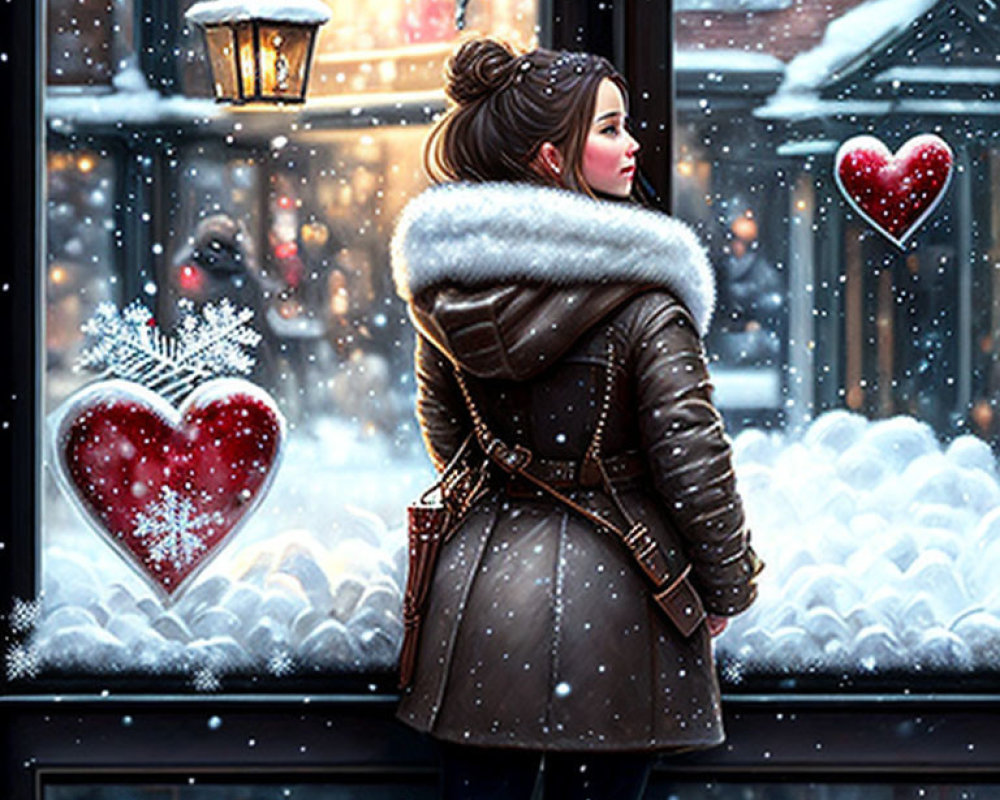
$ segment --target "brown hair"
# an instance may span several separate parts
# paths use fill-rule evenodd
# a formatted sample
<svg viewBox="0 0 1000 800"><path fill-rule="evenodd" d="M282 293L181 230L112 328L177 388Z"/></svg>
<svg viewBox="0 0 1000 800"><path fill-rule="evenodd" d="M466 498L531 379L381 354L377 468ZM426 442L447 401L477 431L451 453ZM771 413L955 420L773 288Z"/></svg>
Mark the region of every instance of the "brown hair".
<svg viewBox="0 0 1000 800"><path fill-rule="evenodd" d="M594 111L598 86L605 77L613 81L627 99L627 86L623 78L606 59L595 55L537 49L517 56L506 44L490 39L473 39L463 43L448 61L446 93L455 104L434 127L424 149L424 165L432 181L516 181L560 186L593 195L582 174L582 154ZM534 169L533 163L543 142L552 142L565 159L561 184Z"/></svg>

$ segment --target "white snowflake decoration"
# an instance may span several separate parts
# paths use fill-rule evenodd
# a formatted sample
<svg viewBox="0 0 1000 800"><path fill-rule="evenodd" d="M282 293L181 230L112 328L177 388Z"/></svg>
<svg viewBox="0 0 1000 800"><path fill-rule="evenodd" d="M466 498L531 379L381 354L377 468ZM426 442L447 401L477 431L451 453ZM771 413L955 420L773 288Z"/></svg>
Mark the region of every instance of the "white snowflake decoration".
<svg viewBox="0 0 1000 800"><path fill-rule="evenodd" d="M40 659L37 651L33 646L20 643L16 643L9 646L6 653L6 674L8 682L26 678L35 678L39 675Z"/></svg>
<svg viewBox="0 0 1000 800"><path fill-rule="evenodd" d="M736 659L727 659L722 666L721 671L724 681L731 685L738 685L743 682L744 674L744 667L741 661Z"/></svg>
<svg viewBox="0 0 1000 800"><path fill-rule="evenodd" d="M88 338L88 344L79 357L76 367L102 373L101 377L117 377L139 383L157 392L171 402L176 402L202 382L215 377L250 373L256 360L244 349L256 347L262 336L247 325L254 313L250 308L237 309L224 297L218 304L206 304L198 316L190 299L181 299L177 304L181 317L172 339L156 328L152 313L137 300L119 312L113 303L101 303L92 318L81 327Z"/></svg>
<svg viewBox="0 0 1000 800"><path fill-rule="evenodd" d="M202 667L195 672L192 679L192 685L197 691L206 692L211 692L220 690L222 686L221 680L215 672L208 667Z"/></svg>
<svg viewBox="0 0 1000 800"><path fill-rule="evenodd" d="M8 615L8 620L12 631L16 633L24 633L34 628L41 616L42 604L41 598L27 601L20 598L14 598L13 608Z"/></svg>
<svg viewBox="0 0 1000 800"><path fill-rule="evenodd" d="M284 649L278 649L269 658L267 667L269 672L276 677L283 677L293 672L295 667L294 660L289 652Z"/></svg>
<svg viewBox="0 0 1000 800"><path fill-rule="evenodd" d="M133 536L147 541L150 557L155 564L170 563L176 570L190 565L198 554L207 549L204 540L205 533L211 533L211 525L224 522L224 516L218 511L194 515L194 505L187 497L183 497L168 486L162 486L161 498L148 504L143 511L137 513Z"/></svg>

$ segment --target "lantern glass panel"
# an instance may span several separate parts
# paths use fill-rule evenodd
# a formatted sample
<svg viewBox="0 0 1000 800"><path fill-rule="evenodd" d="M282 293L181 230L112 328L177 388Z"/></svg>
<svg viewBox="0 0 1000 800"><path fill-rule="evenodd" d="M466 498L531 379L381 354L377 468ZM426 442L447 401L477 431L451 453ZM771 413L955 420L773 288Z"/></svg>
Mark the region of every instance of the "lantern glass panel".
<svg viewBox="0 0 1000 800"><path fill-rule="evenodd" d="M257 94L255 46L254 41L253 23L239 23L235 28L239 51L239 70L243 99L253 99Z"/></svg>
<svg viewBox="0 0 1000 800"><path fill-rule="evenodd" d="M261 85L260 92L262 98L302 99L308 63L312 30L309 26L291 25L276 25L261 23L259 27L259 60Z"/></svg>
<svg viewBox="0 0 1000 800"><path fill-rule="evenodd" d="M235 55L236 48L232 29L228 26L213 26L205 28L205 40L210 55L215 97L221 100L232 100L239 99L239 91Z"/></svg>

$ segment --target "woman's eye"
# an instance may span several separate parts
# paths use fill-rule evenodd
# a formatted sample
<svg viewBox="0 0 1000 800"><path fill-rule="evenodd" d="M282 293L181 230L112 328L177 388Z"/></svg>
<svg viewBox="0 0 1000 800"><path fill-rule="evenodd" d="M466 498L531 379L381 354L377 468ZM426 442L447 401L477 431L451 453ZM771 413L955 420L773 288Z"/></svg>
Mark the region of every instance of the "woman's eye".
<svg viewBox="0 0 1000 800"><path fill-rule="evenodd" d="M613 134L617 133L617 127L614 125L609 125L604 127L601 131L602 134Z"/></svg>

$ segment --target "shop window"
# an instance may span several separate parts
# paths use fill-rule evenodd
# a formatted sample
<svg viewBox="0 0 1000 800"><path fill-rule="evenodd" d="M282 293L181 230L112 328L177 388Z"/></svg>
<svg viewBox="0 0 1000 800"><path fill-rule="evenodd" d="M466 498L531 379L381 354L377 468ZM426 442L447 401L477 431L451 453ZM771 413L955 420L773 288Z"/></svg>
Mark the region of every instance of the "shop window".
<svg viewBox="0 0 1000 800"><path fill-rule="evenodd" d="M16 599L17 639L8 656L8 677L25 685L92 675L138 687L186 691L322 685L388 689L402 633L401 610L406 561L404 508L433 477L413 415L412 330L391 282L388 250L392 224L407 200L426 187L420 150L435 115L444 108L440 69L456 40L452 5L399 3L356 6L347 40L345 17L324 27L308 103L298 108L228 110L197 92L204 56L202 44L179 23L189 2L141 10L144 30L176 37L175 62L158 57L139 69L114 61L72 81L88 87L111 70L116 76L104 90L68 96L51 70L46 88L46 210L44 398L45 425L38 555L40 600ZM113 524L89 524L54 467L67 453L56 432L68 397L109 374L79 367L96 340L85 326L101 312L116 319L141 305L142 335L171 337L223 302L249 313L260 342L245 348L254 361L240 376L268 392L286 425L285 448L265 498L175 595L154 573L205 548L198 532L215 518L191 510L180 486L140 510L151 547L145 568L126 557ZM531 46L539 10L534 2L470 3L467 26ZM387 112L358 97L416 91ZM101 28L92 17L52 7L64 26ZM128 32L110 23L106 51L129 52ZM340 91L356 96L351 108L326 112L323 97ZM162 397L176 406L185 395L167 383ZM108 6L109 20L120 20L126 8ZM183 83L186 96L170 95Z"/></svg>
<svg viewBox="0 0 1000 800"><path fill-rule="evenodd" d="M997 226L995 49L988 45L1000 22L993 4L926 1L918 3L806 2L787 8L684 3L676 17L677 119L674 194L676 213L693 224L709 247L719 282L718 307L707 347L717 398L734 439L735 464L757 550L767 562L758 602L718 640L723 676L733 690L751 687L889 689L955 686L984 686L996 675L1000 617L991 577L1000 550L994 546L1000 503L999 437L996 417ZM924 132L944 138L954 152L953 178L941 202L902 245L895 244L848 203L833 177L835 156L842 142L861 134L879 137L892 153Z"/></svg>

